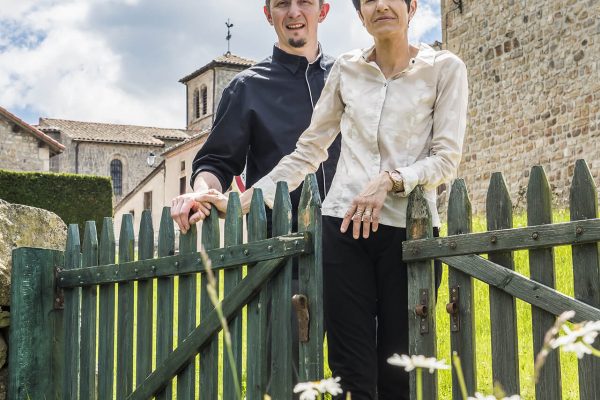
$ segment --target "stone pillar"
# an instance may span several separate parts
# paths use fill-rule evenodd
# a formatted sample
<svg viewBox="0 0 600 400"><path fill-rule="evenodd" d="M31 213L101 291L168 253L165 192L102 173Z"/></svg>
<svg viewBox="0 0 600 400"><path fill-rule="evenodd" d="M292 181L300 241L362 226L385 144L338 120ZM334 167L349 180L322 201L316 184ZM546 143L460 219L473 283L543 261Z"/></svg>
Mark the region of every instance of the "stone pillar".
<svg viewBox="0 0 600 400"><path fill-rule="evenodd" d="M8 203L0 199L0 400L6 400L7 396L8 366L7 356L8 352L8 334L10 322L10 289L12 262L12 249L19 247L29 247L44 248L64 251L66 243L66 236L67 228L64 222L55 214L48 211L32 207Z"/></svg>

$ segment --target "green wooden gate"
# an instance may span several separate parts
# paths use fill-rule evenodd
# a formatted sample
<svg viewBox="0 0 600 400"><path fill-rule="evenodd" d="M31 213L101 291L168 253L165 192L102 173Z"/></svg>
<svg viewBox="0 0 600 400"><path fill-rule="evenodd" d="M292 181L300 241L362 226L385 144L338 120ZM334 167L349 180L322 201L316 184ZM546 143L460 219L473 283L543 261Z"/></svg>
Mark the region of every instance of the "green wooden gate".
<svg viewBox="0 0 600 400"><path fill-rule="evenodd" d="M156 250L150 211L145 211L141 219L137 257L134 251L134 229L131 215L124 216L119 239L117 264L112 218L105 218L99 240L93 222L87 222L81 247L77 225L69 226L66 252L29 248L17 248L13 254L11 313L9 399L173 399L217 399L220 385L223 399L236 399L236 391L231 367L235 370L238 382L242 382L242 349L246 349L246 399L259 400L268 391L274 399L291 399L295 369L301 381L322 379L323 373L323 349L320 199L315 176L306 177L298 214L298 232L292 234L291 207L287 185L279 182L273 214L273 237L268 239L264 204L260 190L255 190L247 225L247 243L243 244L243 218L237 193L231 193L224 234L224 247L220 246L218 217L215 212L203 223L201 241L215 271L222 271L222 310L229 323L235 365L231 365L219 347L220 321L206 290L206 267L198 253L195 227L180 237L179 254L175 254L174 225L167 207L163 211ZM309 312L308 333L301 338L299 366L292 366L292 313L291 258L298 257L300 293ZM267 366L267 301L272 298L271 323L272 363Z"/></svg>
<svg viewBox="0 0 600 400"><path fill-rule="evenodd" d="M438 259L450 267L448 287L450 302L446 308L450 316L450 332L451 349L460 355L469 394L473 395L477 387L477 355L475 343L475 308L473 290L473 278L489 284L493 380L501 383L509 394L519 394L519 362L515 299L520 299L532 305L532 332L535 355L542 349L545 333L554 323L556 316L567 310L576 310L575 322L600 320L600 220L598 216L598 197L593 178L584 160L576 162L570 194L570 222L552 224L551 191L543 169L535 166L531 171L527 194L527 227L513 229L512 203L503 177L500 173L492 174L486 202L487 233L472 233L471 206L464 181L455 180L450 194L448 212L448 238L432 238L431 217L421 190L414 190L409 201L409 241L403 245L403 258L409 265L409 304L414 307L410 316L410 353L436 357L436 327L433 270L433 259ZM570 245L572 249L575 299L555 291L555 270L553 246ZM548 358L535 389L537 400L561 400L560 354L554 351ZM599 399L600 394L600 359L588 357L579 361L579 390L581 400ZM514 271L513 250L529 250L530 279ZM437 376L424 373L424 399L434 399L438 397ZM452 399L462 399L456 376L453 371ZM414 372L411 376L411 398L416 399ZM438 357L448 359L451 354L443 354ZM487 259L478 255L487 253Z"/></svg>

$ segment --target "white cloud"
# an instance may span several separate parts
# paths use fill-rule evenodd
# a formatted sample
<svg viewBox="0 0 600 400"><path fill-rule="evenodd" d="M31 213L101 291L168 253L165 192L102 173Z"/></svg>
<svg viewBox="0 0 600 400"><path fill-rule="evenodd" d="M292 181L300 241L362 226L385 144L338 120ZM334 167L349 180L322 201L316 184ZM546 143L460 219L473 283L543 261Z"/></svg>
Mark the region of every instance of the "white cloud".
<svg viewBox="0 0 600 400"><path fill-rule="evenodd" d="M26 110L31 115L94 121L129 123L157 126L181 127L185 125L184 87L176 81L226 51L225 22L229 17L235 25L233 29L232 52L259 60L270 54L276 36L262 14L262 0L221 0L217 1L175 0L168 2L161 0L2 0L4 6L0 8L0 105L14 110ZM331 13L320 28L320 39L327 53L337 55L353 48L370 46L372 40L361 25L350 0L331 0ZM439 27L439 16L433 0L422 0L410 31L411 43L429 38Z"/></svg>

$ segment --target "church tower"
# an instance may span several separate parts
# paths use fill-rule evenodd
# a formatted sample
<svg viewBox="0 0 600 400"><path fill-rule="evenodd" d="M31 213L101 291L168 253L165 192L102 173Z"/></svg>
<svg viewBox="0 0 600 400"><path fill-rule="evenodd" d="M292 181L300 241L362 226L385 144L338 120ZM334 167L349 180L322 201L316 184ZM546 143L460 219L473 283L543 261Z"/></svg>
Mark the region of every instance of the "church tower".
<svg viewBox="0 0 600 400"><path fill-rule="evenodd" d="M214 120L214 116L223 91L235 75L254 64L252 60L237 56L229 52L224 55L216 58L204 66L178 81L186 85L186 90L187 130L203 130L211 127Z"/></svg>

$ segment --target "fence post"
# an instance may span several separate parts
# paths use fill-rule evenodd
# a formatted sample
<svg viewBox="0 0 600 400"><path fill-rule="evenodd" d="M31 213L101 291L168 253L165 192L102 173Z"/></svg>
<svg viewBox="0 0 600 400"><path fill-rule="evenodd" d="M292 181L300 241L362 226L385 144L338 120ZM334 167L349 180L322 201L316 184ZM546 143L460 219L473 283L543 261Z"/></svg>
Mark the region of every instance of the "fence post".
<svg viewBox="0 0 600 400"><path fill-rule="evenodd" d="M531 171L527 192L527 218L529 226L547 224L552 224L551 191L544 170L541 166L534 166ZM560 352L551 352L547 357L544 367L540 372L539 380L536 386L536 399L561 399ZM530 278L551 288L555 288L555 272L554 251L553 247L544 249L529 250ZM536 307L532 307L533 350L538 355L544 344L545 333L554 325L555 316Z"/></svg>
<svg viewBox="0 0 600 400"><path fill-rule="evenodd" d="M598 243L592 243L572 246L572 255L574 272L575 298L600 309L600 252ZM587 165L584 160L577 160L570 194L570 215L572 221L597 218L598 212L597 192L593 178ZM595 400L600 390L600 359L593 357L585 357L579 361L580 400Z"/></svg>
<svg viewBox="0 0 600 400"><path fill-rule="evenodd" d="M12 258L11 287L11 320L9 340L9 376L8 399L19 400L45 398L62 399L60 370L61 358L56 356L55 339L53 335L56 324L62 324L62 311L55 309L55 267L63 265L63 252L51 250L31 248L18 248L13 251Z"/></svg>
<svg viewBox="0 0 600 400"><path fill-rule="evenodd" d="M475 313L473 289L473 278L469 275L449 267L449 278L450 302L457 306L457 311L451 307L450 311L456 312L456 322L451 314L450 320L451 342L451 350L460 356L463 369L465 382L468 393L473 394L477 388L475 325L474 317ZM453 184L449 198L448 213L448 236L472 233L472 209L464 179L457 179ZM452 387L453 399L462 399L461 391L456 373L453 368L452 378Z"/></svg>
<svg viewBox="0 0 600 400"><path fill-rule="evenodd" d="M408 277L409 353L413 355L422 355L430 357L436 357L435 285L433 260L425 260L407 264ZM417 186L409 196L407 214L407 240L413 240L429 238L433 237L431 213L424 195L423 187ZM426 370L423 375L423 399L437 399L437 373L430 374ZM411 399L416 399L416 374L413 370L410 374L410 391Z"/></svg>
<svg viewBox="0 0 600 400"><path fill-rule="evenodd" d="M321 208L321 203L317 180L314 174L310 174L305 179L298 209L298 232L305 231L312 233L313 249L312 254L301 256L298 261L299 277L299 293L305 295L308 301L309 322L308 341L299 343L299 381L315 381L323 378L323 336L324 332L323 299L322 243Z"/></svg>
<svg viewBox="0 0 600 400"><path fill-rule="evenodd" d="M64 369L63 380L63 394L65 398L76 397L78 392L80 356L79 350L80 342L79 330L80 312L81 288L76 286L76 288L64 289L64 330L58 334L64 337L63 362ZM81 251L79 229L77 224L70 224L68 228L67 242L64 265L65 269L79 269L81 266Z"/></svg>
<svg viewBox="0 0 600 400"><path fill-rule="evenodd" d="M273 279L272 294L272 311L271 372L271 397L275 399L292 399L292 333L291 326L292 296L291 284L292 276L292 264L290 258ZM278 181L273 210L273 237L287 234L291 232L291 203L287 183Z"/></svg>
<svg viewBox="0 0 600 400"><path fill-rule="evenodd" d="M262 288L259 294L248 304L247 315L247 399L259 399L264 395L266 388L268 379L267 350L264 344L266 342L268 325L267 322L267 307L270 297L270 285L268 281ZM248 221L248 241L250 242L262 240L267 238L267 222L264 201L261 189L254 189ZM252 270L253 266L248 266L248 272Z"/></svg>
<svg viewBox="0 0 600 400"><path fill-rule="evenodd" d="M223 347L223 398L230 399L236 399L236 389L234 380L232 374L232 367L235 368L237 380L238 388L241 392L242 374L242 314L240 311L229 323L229 329L231 337L232 350L234 361L234 366L230 365L230 361L227 355L227 350ZM243 244L243 224L242 211L239 196L237 192L230 192L224 231L224 247ZM242 276L242 266L224 271L224 296L226 297L235 291L236 286L241 282Z"/></svg>
<svg viewBox="0 0 600 400"><path fill-rule="evenodd" d="M520 393L516 313L516 302L514 297L498 288L489 286L492 351L492 372L494 382L501 382L506 392L511 395ZM491 178L486 201L487 229L493 230L513 228L512 211L512 204L502 173L494 173ZM514 271L514 264L512 251L506 252L489 252L489 260L494 263L503 266ZM492 249L496 241L491 242Z"/></svg>

